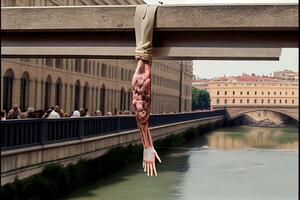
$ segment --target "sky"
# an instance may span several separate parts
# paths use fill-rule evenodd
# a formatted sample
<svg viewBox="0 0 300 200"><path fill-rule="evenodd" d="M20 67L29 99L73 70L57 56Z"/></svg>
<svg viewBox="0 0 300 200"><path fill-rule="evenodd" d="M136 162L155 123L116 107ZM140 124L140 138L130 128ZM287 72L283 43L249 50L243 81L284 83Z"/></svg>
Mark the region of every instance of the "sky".
<svg viewBox="0 0 300 200"><path fill-rule="evenodd" d="M250 74L253 73L260 75L269 75L275 71L279 70L290 69L288 70L298 71L299 62L299 58L298 54L299 50L298 48L286 48L281 50L282 52L279 61L229 61L197 60L193 61L193 73L201 78L213 78L219 76L223 76L240 75L244 73ZM158 4L159 1L163 2L163 4L293 4L298 3L298 0L144 0L148 4Z"/></svg>
<svg viewBox="0 0 300 200"><path fill-rule="evenodd" d="M227 76L236 75L240 75L243 73L250 74L254 73L258 75L269 75L275 71L287 69L295 71L298 71L299 62L299 58L298 54L299 48L283 48L281 54L279 61L224 61L202 60L193 61L193 74L198 76L201 78L211 78L225 75Z"/></svg>

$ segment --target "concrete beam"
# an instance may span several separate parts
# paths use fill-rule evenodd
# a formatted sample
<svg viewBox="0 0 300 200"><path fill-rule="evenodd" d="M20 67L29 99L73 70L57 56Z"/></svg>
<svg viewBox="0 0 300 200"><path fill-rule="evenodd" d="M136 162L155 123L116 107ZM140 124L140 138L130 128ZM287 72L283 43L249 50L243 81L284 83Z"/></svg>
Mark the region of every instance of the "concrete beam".
<svg viewBox="0 0 300 200"><path fill-rule="evenodd" d="M279 60L281 53L281 49L269 48L219 48L183 47L173 47L171 48L154 48L153 54L155 59L174 60ZM7 47L2 49L2 54L7 58L14 58L25 57L38 58L55 57L72 58L113 59L134 59L134 47L30 47L32 48L24 47Z"/></svg>
<svg viewBox="0 0 300 200"><path fill-rule="evenodd" d="M227 6L159 6L154 31L153 43L155 56L160 59L209 59L218 60L222 59L229 60L278 60L280 55L280 48L287 47L298 47L298 5L255 5L243 6L239 5ZM12 8L1 8L2 27L2 57L79 57L102 58L133 58L135 43L134 27L133 23L135 6L85 6L83 7L34 7Z"/></svg>
<svg viewBox="0 0 300 200"><path fill-rule="evenodd" d="M288 30L298 30L298 5L233 5L229 6L221 5L212 6L178 5L164 5L158 7L155 28L156 31L182 31L225 30L269 31ZM64 6L54 7L7 7L1 8L1 16L2 20L1 29L4 31L85 31L115 31L134 30L134 22L135 6L125 6L76 6L68 7Z"/></svg>

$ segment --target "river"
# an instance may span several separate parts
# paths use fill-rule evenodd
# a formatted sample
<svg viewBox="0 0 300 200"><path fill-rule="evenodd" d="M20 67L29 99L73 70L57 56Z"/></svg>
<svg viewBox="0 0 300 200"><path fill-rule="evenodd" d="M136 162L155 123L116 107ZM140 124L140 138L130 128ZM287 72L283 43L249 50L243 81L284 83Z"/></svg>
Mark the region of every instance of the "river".
<svg viewBox="0 0 300 200"><path fill-rule="evenodd" d="M296 200L298 196L298 128L268 128L243 126L225 128L216 130L207 135L202 136L196 139L192 143L176 148L171 148L161 154L162 163L157 165L158 177L147 177L141 168L141 162L136 162L104 178L97 183L82 187L64 199L69 200L165 200L230 200L264 200L268 199L277 200L287 200L291 199Z"/></svg>

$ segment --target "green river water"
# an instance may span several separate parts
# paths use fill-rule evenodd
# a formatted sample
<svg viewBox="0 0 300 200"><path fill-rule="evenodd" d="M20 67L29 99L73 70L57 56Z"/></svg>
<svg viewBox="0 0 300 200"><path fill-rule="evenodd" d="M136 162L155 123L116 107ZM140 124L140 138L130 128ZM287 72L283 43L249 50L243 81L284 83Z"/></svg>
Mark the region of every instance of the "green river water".
<svg viewBox="0 0 300 200"><path fill-rule="evenodd" d="M157 164L158 177L147 177L141 168L141 162L136 162L102 179L97 183L82 187L70 195L63 200L181 200L269 200L287 200L291 199L296 200L298 196L298 128L267 128L244 126L238 126L227 128L219 129L198 138L186 145L169 149L160 154L162 160L162 164ZM160 153L160 148L156 150Z"/></svg>

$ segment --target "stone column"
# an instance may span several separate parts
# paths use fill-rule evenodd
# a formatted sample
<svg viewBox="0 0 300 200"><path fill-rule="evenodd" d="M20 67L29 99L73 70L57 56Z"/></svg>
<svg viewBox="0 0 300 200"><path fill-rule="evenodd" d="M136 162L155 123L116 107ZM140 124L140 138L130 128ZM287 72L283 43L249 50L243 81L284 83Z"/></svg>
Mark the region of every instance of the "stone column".
<svg viewBox="0 0 300 200"><path fill-rule="evenodd" d="M74 86L70 85L69 84L67 91L66 105L67 107L68 112L72 112L74 109L74 101L75 103L74 94Z"/></svg>
<svg viewBox="0 0 300 200"><path fill-rule="evenodd" d="M65 90L65 86L63 82L61 85L61 105L60 105L63 110L65 111L66 109L65 99L66 97Z"/></svg>
<svg viewBox="0 0 300 200"><path fill-rule="evenodd" d="M37 94L35 89L36 89L35 81L34 80L30 80L28 81L29 83L29 89L28 96L29 94L28 101L28 107L34 107L32 108L36 109L36 103L35 99L36 101L36 96Z"/></svg>
<svg viewBox="0 0 300 200"><path fill-rule="evenodd" d="M16 78L13 80L13 84L12 99L12 106L17 105L19 106L20 104L20 78Z"/></svg>
<svg viewBox="0 0 300 200"><path fill-rule="evenodd" d="M96 86L95 91L95 110L98 109L100 109L99 98L99 90Z"/></svg>
<svg viewBox="0 0 300 200"><path fill-rule="evenodd" d="M80 93L79 97L80 95L79 109L82 107L83 107L83 102L84 90L84 86L80 86Z"/></svg>
<svg viewBox="0 0 300 200"><path fill-rule="evenodd" d="M37 78L35 81L36 82L35 84L36 94L35 105L35 109L40 110L38 109L43 109L42 104L42 85L41 80L40 82Z"/></svg>
<svg viewBox="0 0 300 200"><path fill-rule="evenodd" d="M55 83L51 82L51 86L49 87L51 87L50 96L50 101L49 106L52 107L50 106L55 106Z"/></svg>
<svg viewBox="0 0 300 200"><path fill-rule="evenodd" d="M95 110L94 109L94 101L95 103L94 98L94 89L92 86L89 90L89 94L88 105L89 114L91 115L93 114Z"/></svg>

